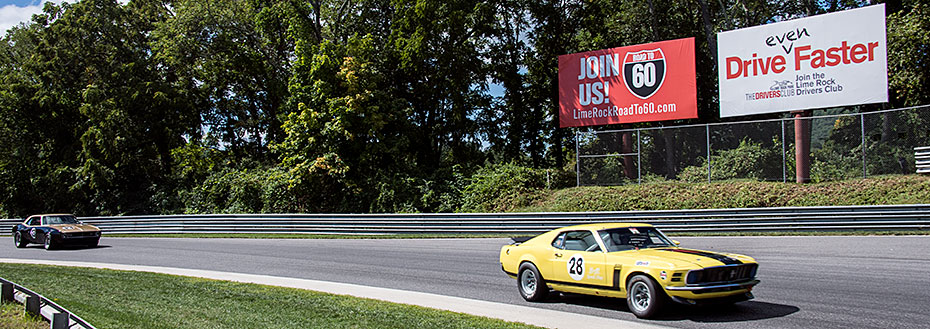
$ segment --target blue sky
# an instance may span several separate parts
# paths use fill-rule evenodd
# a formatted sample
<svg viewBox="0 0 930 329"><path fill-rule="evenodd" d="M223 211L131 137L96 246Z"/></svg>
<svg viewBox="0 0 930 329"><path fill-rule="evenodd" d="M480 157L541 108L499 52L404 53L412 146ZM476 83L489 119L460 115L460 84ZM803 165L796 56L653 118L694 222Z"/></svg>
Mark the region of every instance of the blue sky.
<svg viewBox="0 0 930 329"><path fill-rule="evenodd" d="M0 0L0 34L5 34L8 29L21 23L30 20L32 15L40 12L44 1L36 0ZM60 0L54 2L61 2Z"/></svg>
<svg viewBox="0 0 930 329"><path fill-rule="evenodd" d="M20 7L25 7L31 5L35 5L39 3L41 1L29 0L0 0L0 7L6 6L11 4Z"/></svg>

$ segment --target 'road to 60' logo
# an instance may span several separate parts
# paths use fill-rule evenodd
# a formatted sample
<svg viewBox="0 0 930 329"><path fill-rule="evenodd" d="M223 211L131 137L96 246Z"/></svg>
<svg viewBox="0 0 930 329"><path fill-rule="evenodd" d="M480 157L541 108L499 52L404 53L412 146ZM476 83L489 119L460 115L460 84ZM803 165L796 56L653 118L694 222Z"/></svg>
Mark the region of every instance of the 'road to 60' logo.
<svg viewBox="0 0 930 329"><path fill-rule="evenodd" d="M625 84L630 92L641 99L647 99L656 93L661 86L664 80L666 69L666 63L664 55L661 48L650 50L644 50L637 52L630 52L625 55L623 65L623 73Z"/></svg>
<svg viewBox="0 0 930 329"><path fill-rule="evenodd" d="M581 280L584 278L584 274L585 268L583 256L580 254L573 254L567 263L567 270L570 277L575 280Z"/></svg>

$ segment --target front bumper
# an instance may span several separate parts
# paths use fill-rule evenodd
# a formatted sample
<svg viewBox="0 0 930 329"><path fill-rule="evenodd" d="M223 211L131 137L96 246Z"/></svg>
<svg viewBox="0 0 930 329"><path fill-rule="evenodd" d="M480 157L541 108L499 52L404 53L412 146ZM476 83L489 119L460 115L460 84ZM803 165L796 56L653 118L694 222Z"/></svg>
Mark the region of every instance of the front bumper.
<svg viewBox="0 0 930 329"><path fill-rule="evenodd" d="M73 244L76 245L80 245L89 244L99 240L101 235L98 231L96 234L89 234L81 232L84 234L64 233L52 235L52 241L60 244L69 245Z"/></svg>
<svg viewBox="0 0 930 329"><path fill-rule="evenodd" d="M759 283L759 280L751 280L745 282L721 284L717 285L706 285L666 287L666 290L673 291L684 291L696 294L710 293L734 291L735 290L750 289Z"/></svg>
<svg viewBox="0 0 930 329"><path fill-rule="evenodd" d="M734 303L749 300L754 298L753 294L749 292L739 294L726 296L725 297L707 298L696 299L674 296L669 296L671 300L677 303L687 305L703 305L726 304Z"/></svg>

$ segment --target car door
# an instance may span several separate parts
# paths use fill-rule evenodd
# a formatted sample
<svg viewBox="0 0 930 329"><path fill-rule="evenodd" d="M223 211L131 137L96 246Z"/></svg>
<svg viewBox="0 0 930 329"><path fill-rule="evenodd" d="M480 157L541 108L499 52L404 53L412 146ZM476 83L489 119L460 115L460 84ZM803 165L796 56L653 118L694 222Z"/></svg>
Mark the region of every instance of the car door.
<svg viewBox="0 0 930 329"><path fill-rule="evenodd" d="M39 243L44 236L40 229L41 221L41 216L35 216L29 218L24 222L25 230L22 237L23 238L32 243Z"/></svg>
<svg viewBox="0 0 930 329"><path fill-rule="evenodd" d="M591 285L602 286L607 285L607 270L605 266L606 257L593 232L588 230L567 231L559 235L553 243L553 252L551 260L552 268L552 280L571 285L587 286Z"/></svg>

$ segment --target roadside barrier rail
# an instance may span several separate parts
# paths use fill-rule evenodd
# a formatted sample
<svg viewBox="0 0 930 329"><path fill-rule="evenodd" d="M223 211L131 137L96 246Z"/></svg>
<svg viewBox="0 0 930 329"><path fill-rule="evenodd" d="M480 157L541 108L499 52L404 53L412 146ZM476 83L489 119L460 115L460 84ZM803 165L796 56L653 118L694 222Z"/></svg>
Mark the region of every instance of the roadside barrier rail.
<svg viewBox="0 0 930 329"><path fill-rule="evenodd" d="M881 231L926 230L930 233L930 204L907 205L804 207L752 208L727 209L597 212L533 213L450 213L428 214L233 214L83 217L82 221L100 227L105 234L227 233L364 234L536 234L560 227L577 224L603 222L632 222L653 224L667 232L777 232L866 230ZM0 220L0 225L11 227L21 220Z"/></svg>
<svg viewBox="0 0 930 329"><path fill-rule="evenodd" d="M27 313L42 317L49 321L51 329L64 329L68 328L75 329L97 329L83 319L45 297L11 281L0 277L0 285L2 285L2 303L11 302L15 301L23 304Z"/></svg>

